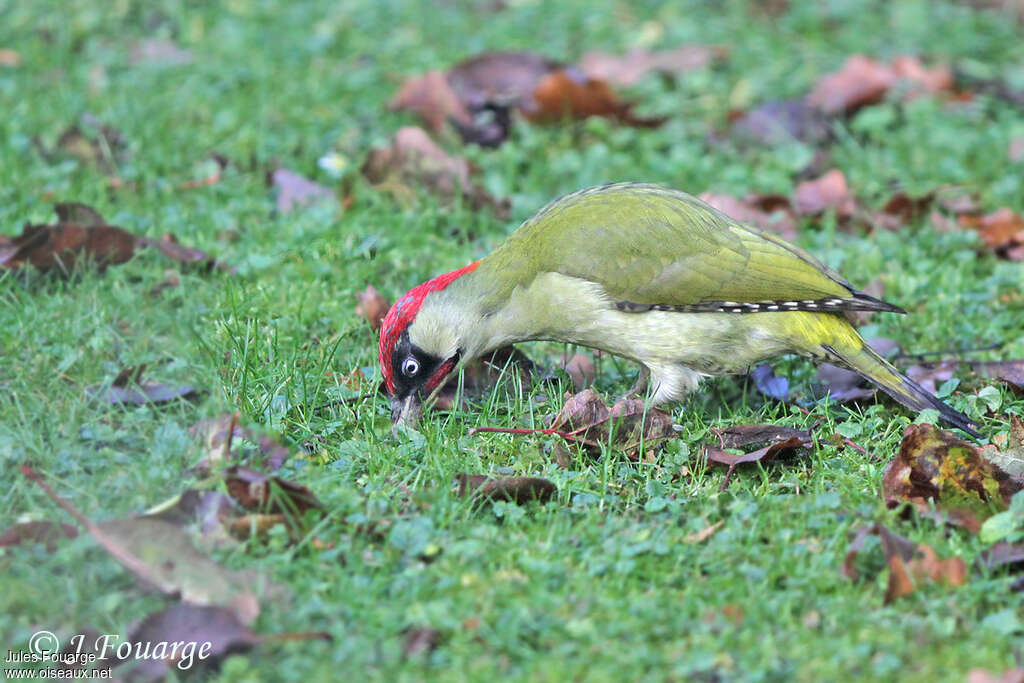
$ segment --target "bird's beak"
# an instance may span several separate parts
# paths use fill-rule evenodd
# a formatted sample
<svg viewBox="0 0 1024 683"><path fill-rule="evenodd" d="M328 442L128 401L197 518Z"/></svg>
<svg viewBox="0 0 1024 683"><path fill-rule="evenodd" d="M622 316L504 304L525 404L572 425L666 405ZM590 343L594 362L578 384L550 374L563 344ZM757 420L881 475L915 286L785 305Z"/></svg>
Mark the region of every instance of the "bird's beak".
<svg viewBox="0 0 1024 683"><path fill-rule="evenodd" d="M393 426L402 426L415 427L415 426L422 414L422 405L414 393L403 399L396 398L392 398L391 402Z"/></svg>

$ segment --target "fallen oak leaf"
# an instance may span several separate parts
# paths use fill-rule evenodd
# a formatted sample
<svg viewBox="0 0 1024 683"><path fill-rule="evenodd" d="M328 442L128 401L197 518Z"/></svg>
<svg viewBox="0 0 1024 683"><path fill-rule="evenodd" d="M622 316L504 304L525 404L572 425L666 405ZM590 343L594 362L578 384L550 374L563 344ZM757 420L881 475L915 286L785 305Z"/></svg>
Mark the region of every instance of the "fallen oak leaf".
<svg viewBox="0 0 1024 683"><path fill-rule="evenodd" d="M456 478L459 498L470 496L477 500L505 501L523 504L533 501L543 503L556 497L558 491L556 485L547 479L535 477L506 477L494 479L484 475L459 474Z"/></svg>
<svg viewBox="0 0 1024 683"><path fill-rule="evenodd" d="M532 93L530 102L521 109L527 120L545 123L558 122L565 119L583 119L593 116L607 117L629 125L641 127L659 127L667 119L637 117L632 111L633 105L620 99L605 81L587 78L573 69L559 69L543 77Z"/></svg>

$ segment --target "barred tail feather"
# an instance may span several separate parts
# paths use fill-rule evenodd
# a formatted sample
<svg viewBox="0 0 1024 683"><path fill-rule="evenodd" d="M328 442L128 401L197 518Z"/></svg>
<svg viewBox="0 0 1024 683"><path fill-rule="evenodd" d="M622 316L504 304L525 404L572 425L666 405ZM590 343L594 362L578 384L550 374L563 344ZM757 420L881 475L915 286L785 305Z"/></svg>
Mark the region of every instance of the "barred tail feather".
<svg viewBox="0 0 1024 683"><path fill-rule="evenodd" d="M931 408L937 410L943 420L951 425L960 429L976 439L983 438L968 416L954 409L899 371L867 345L862 343L861 348L840 350L826 345L822 347L831 359L856 372L869 381L875 384L897 401L907 407L918 411Z"/></svg>

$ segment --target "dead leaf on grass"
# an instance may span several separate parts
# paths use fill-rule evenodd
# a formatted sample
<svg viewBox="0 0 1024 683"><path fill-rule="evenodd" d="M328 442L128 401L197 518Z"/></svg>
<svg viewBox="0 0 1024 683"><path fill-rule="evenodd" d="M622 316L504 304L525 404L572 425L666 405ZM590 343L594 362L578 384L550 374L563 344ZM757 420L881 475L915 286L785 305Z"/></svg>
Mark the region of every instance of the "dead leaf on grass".
<svg viewBox="0 0 1024 683"><path fill-rule="evenodd" d="M634 49L624 55L613 55L597 51L586 52L579 61L580 70L589 78L604 80L611 84L626 87L632 86L646 76L655 73L670 77L675 77L707 67L715 60L728 54L728 49L723 46L709 45L685 45L673 49L654 51L642 49Z"/></svg>
<svg viewBox="0 0 1024 683"><path fill-rule="evenodd" d="M198 393L192 385L171 385L152 382L142 382L141 377L147 364L124 368L113 381L110 386L96 385L86 388L86 392L91 398L100 400L113 405L139 405L152 404L157 405L181 399L190 399Z"/></svg>
<svg viewBox="0 0 1024 683"><path fill-rule="evenodd" d="M10 527L0 534L0 547L10 547L26 543L37 543L44 544L48 552L53 552L57 548L57 543L66 539L72 539L78 536L77 529L69 524L41 520L18 523Z"/></svg>
<svg viewBox="0 0 1024 683"><path fill-rule="evenodd" d="M5 48L0 50L0 66L11 68L15 68L20 66L22 59L20 54L14 50Z"/></svg>
<svg viewBox="0 0 1024 683"><path fill-rule="evenodd" d="M744 463L765 461L801 448L809 448L814 445L810 432L777 425L740 425L717 431L720 442L720 446L705 446L704 455L709 461L727 466L728 470L720 487L720 491L725 491L737 466ZM760 443L768 443L763 448L744 454L731 453L724 449L741 449L747 446Z"/></svg>
<svg viewBox="0 0 1024 683"><path fill-rule="evenodd" d="M711 524L696 532L689 534L683 539L685 543L693 544L700 543L708 539L716 533L724 524L724 520L719 521Z"/></svg>
<svg viewBox="0 0 1024 683"><path fill-rule="evenodd" d="M780 195L749 195L741 199L730 195L710 192L704 192L698 198L737 221L766 231L776 233L787 239L795 239L797 235L796 217L789 199Z"/></svg>
<svg viewBox="0 0 1024 683"><path fill-rule="evenodd" d="M366 319L370 326L371 331L378 331L391 305L389 301L372 285L368 285L366 289L356 293L357 305L355 311L357 316Z"/></svg>
<svg viewBox="0 0 1024 683"><path fill-rule="evenodd" d="M815 85L808 97L809 102L829 115L850 114L865 106L881 102L896 86L901 85L907 89L906 98L926 92L931 94L949 91L953 88L953 73L948 67L941 65L928 69L916 58L908 56L898 57L888 64L858 54L849 57L839 69L821 78Z"/></svg>
<svg viewBox="0 0 1024 683"><path fill-rule="evenodd" d="M963 215L959 216L960 225L977 230L986 245L1001 257L1013 261L1024 261L1024 217L1008 208L1002 208L994 212L983 216Z"/></svg>
<svg viewBox="0 0 1024 683"><path fill-rule="evenodd" d="M958 438L951 433L925 424L914 424L906 428L899 452L883 471L882 493L889 507L896 507L905 502L911 503L921 514L960 526L977 534L984 519L1005 508L1014 494L1024 488L1024 480L1009 474L987 457L997 451L993 445L980 448Z"/></svg>
<svg viewBox="0 0 1024 683"><path fill-rule="evenodd" d="M442 636L441 632L435 629L427 627L409 627L403 631L405 636L402 648L402 653L405 658L411 658L431 653L439 646L442 640Z"/></svg>
<svg viewBox="0 0 1024 683"><path fill-rule="evenodd" d="M237 465L245 463L272 472L278 470L291 454L288 448L269 436L249 427L244 427L238 423L240 413L224 413L216 417L202 419L189 428L190 435L202 441L207 451L193 469L203 476L208 475L217 465Z"/></svg>
<svg viewBox="0 0 1024 683"><path fill-rule="evenodd" d="M500 216L507 216L508 202L497 200L470 180L474 170L470 163L462 157L450 156L433 141L423 129L416 127L404 127L398 130L388 147L371 149L361 170L368 180L380 189L388 191L402 201L414 201L416 193L410 185L419 185L446 201L451 201L458 196L464 196L475 209L490 207Z"/></svg>
<svg viewBox="0 0 1024 683"><path fill-rule="evenodd" d="M850 191L844 174L839 169L832 169L817 179L805 181L798 184L794 191L793 205L798 214L809 216L818 215L830 209L835 211L839 218L848 218L854 215L858 204Z"/></svg>
<svg viewBox="0 0 1024 683"><path fill-rule="evenodd" d="M534 477L508 477L493 479L485 475L460 474L455 478L458 485L458 496L463 497L471 496L479 500L506 501L522 504L534 501L543 503L557 496L557 486L546 479Z"/></svg>
<svg viewBox="0 0 1024 683"><path fill-rule="evenodd" d="M586 389L568 399L551 424L552 429L560 433L568 440L599 452L602 443L621 450L632 459L637 459L641 446L645 445L649 448L665 440L678 437L670 415L662 410L648 406L643 399L620 399L609 409L594 389Z"/></svg>
<svg viewBox="0 0 1024 683"><path fill-rule="evenodd" d="M218 605L231 609L242 623L252 623L260 612L258 597L252 589L262 581L254 572L227 570L195 549L186 533L167 521L147 516L110 520L98 523L87 518L67 501L57 495L41 476L26 465L22 465L19 470L42 489L48 497L70 514L93 536L97 543L144 585L198 606Z"/></svg>
<svg viewBox="0 0 1024 683"><path fill-rule="evenodd" d="M1001 673L996 673L983 669L972 669L968 672L967 679L967 683L1024 683L1024 667L1020 667L1005 670ZM1024 18L1024 5L1021 5L1020 10Z"/></svg>
<svg viewBox="0 0 1024 683"><path fill-rule="evenodd" d="M828 117L816 107L811 105L806 98L788 100L769 101L743 113L737 113L731 116L730 132L733 137L744 142L774 145L795 140L811 144L819 144L825 142L832 135Z"/></svg>
<svg viewBox="0 0 1024 683"><path fill-rule="evenodd" d="M974 371L985 377L997 379L1009 384L1019 391L1024 390L1024 359L1019 360L987 361L971 362L971 366Z"/></svg>
<svg viewBox="0 0 1024 683"><path fill-rule="evenodd" d="M893 532L881 524L876 523L858 528L855 532L842 566L841 574L854 582L861 577L854 565L868 536L877 535L880 539L890 572L884 600L885 604L915 591L917 587L928 582L956 586L965 585L967 578L966 563L959 557L940 559L932 548L925 544L917 544Z"/></svg>
<svg viewBox="0 0 1024 683"><path fill-rule="evenodd" d="M270 174L269 182L277 191L276 202L277 211L282 215L286 215L298 209L324 202L336 202L335 194L329 189L293 171L283 168L278 168Z"/></svg>
<svg viewBox="0 0 1024 683"><path fill-rule="evenodd" d="M1018 137L1020 138L1015 138L1010 141L1007 152L1010 162L1015 163L1020 161L1024 161L1024 137Z"/></svg>
<svg viewBox="0 0 1024 683"><path fill-rule="evenodd" d="M581 391L588 386L593 383L596 378L596 371L592 358L587 354L577 353L562 362L562 367L569 376L576 391Z"/></svg>

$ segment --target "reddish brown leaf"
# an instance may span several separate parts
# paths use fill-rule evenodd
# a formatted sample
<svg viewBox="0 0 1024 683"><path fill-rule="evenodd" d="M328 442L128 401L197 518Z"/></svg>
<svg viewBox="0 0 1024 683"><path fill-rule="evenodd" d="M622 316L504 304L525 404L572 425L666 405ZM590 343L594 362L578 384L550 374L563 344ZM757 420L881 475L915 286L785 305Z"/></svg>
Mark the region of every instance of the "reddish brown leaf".
<svg viewBox="0 0 1024 683"><path fill-rule="evenodd" d="M937 363L915 365L907 368L906 374L930 393L935 394L939 386L953 377L958 364L956 360L948 360Z"/></svg>
<svg viewBox="0 0 1024 683"><path fill-rule="evenodd" d="M1024 389L1024 359L1019 360L993 361L972 362L970 367L983 376L1000 380L1009 384L1019 391Z"/></svg>
<svg viewBox="0 0 1024 683"><path fill-rule="evenodd" d="M458 494L461 498L471 495L476 499L506 501L522 504L534 501L543 503L557 496L557 486L547 479L532 477L511 477L492 479L485 475L478 475L460 474L456 478L459 487Z"/></svg>
<svg viewBox="0 0 1024 683"><path fill-rule="evenodd" d="M356 293L357 303L355 314L367 320L372 331L378 331L391 305L389 301L372 285L368 285L366 289Z"/></svg>
<svg viewBox="0 0 1024 683"><path fill-rule="evenodd" d="M861 55L855 55L848 58L839 70L821 78L810 93L809 101L828 115L850 114L864 106L880 102L899 82L908 85L908 96L921 93L936 93L951 90L953 83L952 73L948 67L940 66L929 69L925 67L914 57L904 56L898 57L889 65Z"/></svg>
<svg viewBox="0 0 1024 683"><path fill-rule="evenodd" d="M594 382L596 375L594 364L589 355L580 353L577 353L563 362L562 367L572 380L575 391L580 391Z"/></svg>
<svg viewBox="0 0 1024 683"><path fill-rule="evenodd" d="M1007 568L1014 572L1024 569L1024 543L999 542L986 549L979 554L976 564L989 569Z"/></svg>
<svg viewBox="0 0 1024 683"><path fill-rule="evenodd" d="M860 575L854 565L867 537L871 535L879 536L890 570L885 598L886 604L900 597L911 593L924 582L942 583L953 587L966 584L966 565L961 557L939 559L933 549L925 544L916 544L877 523L858 528L851 542L841 570L842 575L852 580L858 580Z"/></svg>
<svg viewBox="0 0 1024 683"><path fill-rule="evenodd" d="M419 115L432 132L441 133L448 121L453 120L464 126L471 125L472 119L467 108L453 89L444 73L439 71L432 71L423 76L406 81L388 105L390 109L410 111Z"/></svg>
<svg viewBox="0 0 1024 683"><path fill-rule="evenodd" d="M396 134L388 148L372 148L361 170L370 182L400 198L411 200L415 198L415 192L410 188L410 184L420 185L448 202L459 195L466 197L475 208L489 206L500 215L504 215L508 208L508 202L498 202L480 187L471 182L472 168L468 161L460 157L450 156L436 144L423 129L416 127L402 127Z"/></svg>
<svg viewBox="0 0 1024 683"><path fill-rule="evenodd" d="M724 525L724 521L719 521L705 527L699 531L689 534L683 539L685 543L700 543L708 539L716 533L718 529Z"/></svg>
<svg viewBox="0 0 1024 683"><path fill-rule="evenodd" d="M534 108L531 99L540 82L548 75L562 68L560 64L542 56L529 53L505 52L482 53L457 64L447 73L447 80L461 102L470 108L478 108L487 103L500 103L526 110Z"/></svg>
<svg viewBox="0 0 1024 683"><path fill-rule="evenodd" d="M627 87L635 84L645 76L652 73L658 73L673 77L704 68L717 58L725 56L728 52L726 47L712 45L686 45L673 49L653 52L641 49L635 49L624 55L611 55L596 51L591 51L584 54L579 63L580 70L589 78L603 80L612 84Z"/></svg>
<svg viewBox="0 0 1024 683"><path fill-rule="evenodd" d="M136 237L118 227L104 225L87 227L75 224L61 223L56 225L25 225L22 234L14 238L2 253L4 257L0 265L11 269L15 269L30 265L44 272L56 269L65 274L69 273L80 258L86 258L94 262L100 271L111 265L123 263L133 257L137 242Z"/></svg>
<svg viewBox="0 0 1024 683"><path fill-rule="evenodd" d="M727 487L737 466L743 463L769 460L783 453L803 447L812 447L813 441L809 432L777 425L740 425L716 431L720 441L719 447L705 446L705 457L712 462L725 465L729 468L720 487L724 491ZM730 453L723 449L740 449L755 444L768 444L762 448L745 454Z"/></svg>
<svg viewBox="0 0 1024 683"><path fill-rule="evenodd" d="M833 169L816 179L802 182L796 186L793 201L797 213L804 215L817 215L829 209L833 209L840 218L852 216L856 209L856 202L848 187L845 176L839 169Z"/></svg>
<svg viewBox="0 0 1024 683"><path fill-rule="evenodd" d="M280 514L295 518L300 517L309 509L323 510L323 505L307 487L243 466L234 466L226 469L224 473L227 492L235 502L243 508L270 514Z"/></svg>
<svg viewBox="0 0 1024 683"><path fill-rule="evenodd" d="M29 542L44 544L49 552L53 552L56 548L58 542L63 540L76 538L78 533L76 528L68 524L45 521L30 521L15 524L0 534L0 547L9 547Z"/></svg>
<svg viewBox="0 0 1024 683"><path fill-rule="evenodd" d="M661 125L665 119L646 119L635 116L632 112L632 105L621 100L606 82L587 78L572 69L559 69L543 77L534 89L531 102L521 110L527 118L537 122L557 122L566 119L582 119L592 116L602 116L635 126L654 127Z"/></svg>
<svg viewBox="0 0 1024 683"><path fill-rule="evenodd" d="M720 193L704 192L699 198L738 222L778 234L787 239L795 239L797 235L796 218L789 200L785 197L774 195L749 195L742 199Z"/></svg>
<svg viewBox="0 0 1024 683"><path fill-rule="evenodd" d="M670 415L658 409L647 406L642 399L620 399L609 409L593 389L586 389L567 400L562 409L552 422L552 429L561 433L564 438L585 446L594 451L599 451L602 444L610 445L625 452L628 457L636 459L642 444L653 445L661 441L677 437Z"/></svg>
<svg viewBox="0 0 1024 683"><path fill-rule="evenodd" d="M1008 208L1002 208L994 212L983 216L961 215L958 220L962 226L977 230L985 244L999 255L1009 260L1018 261L1024 260L1024 217Z"/></svg>

